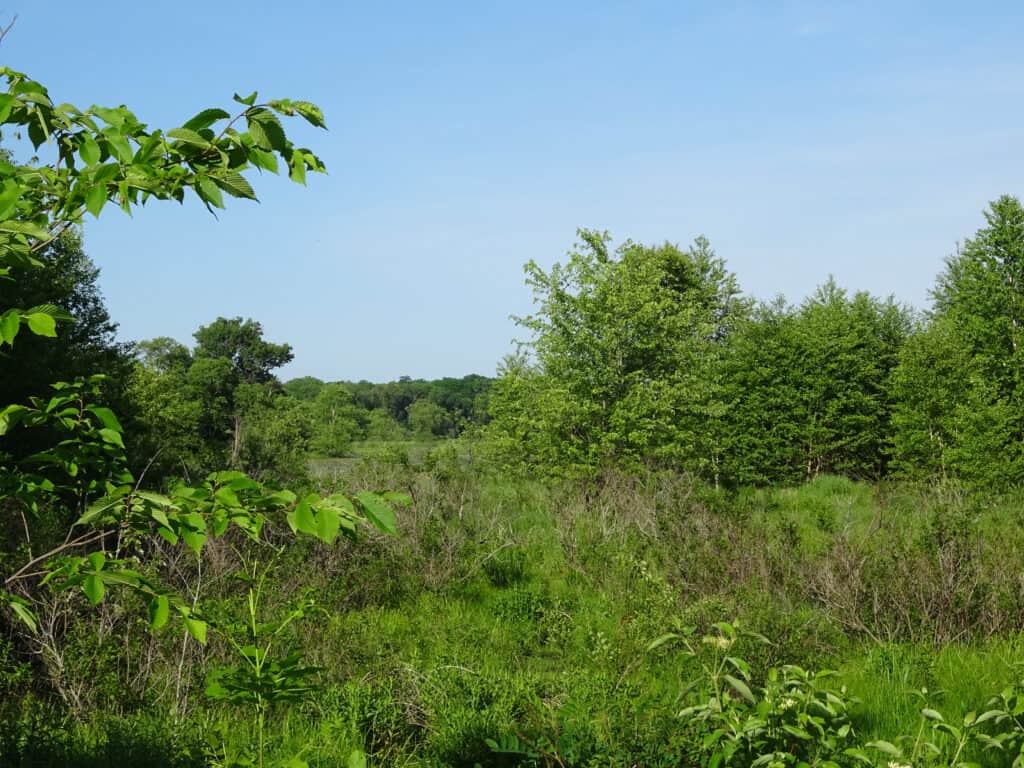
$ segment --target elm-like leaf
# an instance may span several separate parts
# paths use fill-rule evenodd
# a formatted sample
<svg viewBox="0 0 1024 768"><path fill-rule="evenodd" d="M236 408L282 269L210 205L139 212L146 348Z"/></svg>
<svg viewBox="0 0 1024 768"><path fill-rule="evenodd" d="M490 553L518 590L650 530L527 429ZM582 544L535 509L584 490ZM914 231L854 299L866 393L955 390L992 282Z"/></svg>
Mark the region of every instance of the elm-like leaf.
<svg viewBox="0 0 1024 768"><path fill-rule="evenodd" d="M51 316L41 312L35 312L30 314L26 315L25 320L30 330L37 335L49 337L56 337L56 320Z"/></svg>
<svg viewBox="0 0 1024 768"><path fill-rule="evenodd" d="M201 199L208 204L221 209L225 207L220 189L214 181L208 176L204 175L199 175L197 179L195 188Z"/></svg>
<svg viewBox="0 0 1024 768"><path fill-rule="evenodd" d="M219 108L210 108L202 111L181 126L186 129L197 131L208 127L219 120L230 118L230 114L224 110Z"/></svg>
<svg viewBox="0 0 1024 768"><path fill-rule="evenodd" d="M20 330L21 322L20 312L16 309L9 309L0 316L0 341L12 345Z"/></svg>
<svg viewBox="0 0 1024 768"><path fill-rule="evenodd" d="M203 148L210 146L210 142L193 129L183 127L169 130L166 133L166 137L180 141L186 144Z"/></svg>
<svg viewBox="0 0 1024 768"><path fill-rule="evenodd" d="M234 197L257 200L255 192L247 180L241 174L237 173L229 173L222 177L213 177L215 181L221 189Z"/></svg>

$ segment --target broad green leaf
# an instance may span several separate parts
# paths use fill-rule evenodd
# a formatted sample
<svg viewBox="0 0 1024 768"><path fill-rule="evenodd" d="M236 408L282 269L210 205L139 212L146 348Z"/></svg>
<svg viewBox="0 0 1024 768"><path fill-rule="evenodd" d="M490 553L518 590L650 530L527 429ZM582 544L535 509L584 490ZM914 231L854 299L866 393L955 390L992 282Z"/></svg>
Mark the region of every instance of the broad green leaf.
<svg viewBox="0 0 1024 768"><path fill-rule="evenodd" d="M0 94L0 123L1 123L7 120L14 105L16 100L14 95L10 94Z"/></svg>
<svg viewBox="0 0 1024 768"><path fill-rule="evenodd" d="M79 147L79 154L83 162L88 166L94 165L100 161L101 157L101 150L99 145L91 135L87 133L83 135L82 141Z"/></svg>
<svg viewBox="0 0 1024 768"><path fill-rule="evenodd" d="M309 503L305 498L298 503L294 509L290 511L287 517L288 521L294 532L300 532L312 535L317 535L318 530L316 521Z"/></svg>
<svg viewBox="0 0 1024 768"><path fill-rule="evenodd" d="M223 198L220 189L214 181L208 176L204 175L199 175L197 179L195 188L201 199L205 202L217 208L224 208Z"/></svg>
<svg viewBox="0 0 1024 768"><path fill-rule="evenodd" d="M230 173L222 177L213 177L215 182L225 191L234 197L257 200L255 192L247 180L240 173Z"/></svg>
<svg viewBox="0 0 1024 768"><path fill-rule="evenodd" d="M246 115L249 132L257 146L265 150L274 150L278 152L284 152L288 145L287 138L279 119L273 113L265 109L257 108L247 111Z"/></svg>
<svg viewBox="0 0 1024 768"><path fill-rule="evenodd" d="M943 722L944 718L941 713L933 709L926 708L921 710L921 715L927 719L932 720L938 722Z"/></svg>
<svg viewBox="0 0 1024 768"><path fill-rule="evenodd" d="M184 143L202 148L209 147L210 142L194 130L184 127L169 130L165 133L168 138L175 139Z"/></svg>
<svg viewBox="0 0 1024 768"><path fill-rule="evenodd" d="M125 137L118 135L105 134L111 154L124 164L131 164L134 154L128 141Z"/></svg>
<svg viewBox="0 0 1024 768"><path fill-rule="evenodd" d="M115 445L121 448L125 447L120 433L112 429L104 427L99 430L99 433L104 442Z"/></svg>
<svg viewBox="0 0 1024 768"><path fill-rule="evenodd" d="M104 553L99 551L88 554L88 559L94 570L99 571L103 569L105 563L106 557Z"/></svg>
<svg viewBox="0 0 1024 768"><path fill-rule="evenodd" d="M734 690L738 693L750 704L754 704L757 702L750 689L742 680L730 675L725 675L724 678Z"/></svg>
<svg viewBox="0 0 1024 768"><path fill-rule="evenodd" d="M50 239L50 233L44 228L28 222L15 220L0 221L0 232L8 232L18 234L23 234L38 240L46 240Z"/></svg>
<svg viewBox="0 0 1024 768"><path fill-rule="evenodd" d="M37 335L51 337L56 337L56 320L51 316L44 313L37 312L26 315L25 319L30 330Z"/></svg>
<svg viewBox="0 0 1024 768"><path fill-rule="evenodd" d="M197 555L199 555L207 539L206 533L186 528L181 529L181 538L190 549ZM163 529L159 529L158 533L163 533ZM164 534L164 539L168 538Z"/></svg>
<svg viewBox="0 0 1024 768"><path fill-rule="evenodd" d="M322 111L314 104L303 101L296 101L291 103L297 113L313 125L320 128L326 128Z"/></svg>
<svg viewBox="0 0 1024 768"><path fill-rule="evenodd" d="M250 107L254 104L257 98L257 91L253 91L249 96L242 98L239 94L235 93L233 97L235 101Z"/></svg>
<svg viewBox="0 0 1024 768"><path fill-rule="evenodd" d="M123 431L122 427L116 416L112 410L106 407L98 406L87 406L86 410L94 414L106 428L119 432ZM161 497L165 499L164 503L169 503L165 497Z"/></svg>
<svg viewBox="0 0 1024 768"><path fill-rule="evenodd" d="M169 616L169 601L167 597L163 595L159 595L150 601L149 607L150 625L151 629L158 630L167 624Z"/></svg>
<svg viewBox="0 0 1024 768"><path fill-rule="evenodd" d="M82 585L82 589L90 601L94 606L99 604L102 600L105 592L105 587L101 578L97 575L89 574L85 579Z"/></svg>
<svg viewBox="0 0 1024 768"><path fill-rule="evenodd" d="M85 197L85 203L86 209L89 213L98 218L108 199L106 186L103 184L97 184L87 189Z"/></svg>
<svg viewBox="0 0 1024 768"><path fill-rule="evenodd" d="M9 309L0 316L0 341L8 344L12 344L18 334L21 324L21 320L19 311L15 309Z"/></svg>
<svg viewBox="0 0 1024 768"><path fill-rule="evenodd" d="M339 533L340 525L340 517L337 510L329 506L324 505L319 507L317 517L317 526L316 535L319 539L328 544L332 544Z"/></svg>
<svg viewBox="0 0 1024 768"><path fill-rule="evenodd" d="M268 171L277 174L279 170L277 155L272 152L261 149L257 147L253 147L250 151L249 158L253 165L260 169Z"/></svg>
<svg viewBox="0 0 1024 768"><path fill-rule="evenodd" d="M230 118L230 114L223 109L215 108L212 108L203 110L184 124L183 128L197 131L208 127L218 120Z"/></svg>
<svg viewBox="0 0 1024 768"><path fill-rule="evenodd" d="M207 641L207 622L191 617L185 616L184 622L187 632L197 641L204 646Z"/></svg>
<svg viewBox="0 0 1024 768"><path fill-rule="evenodd" d="M365 491L359 493L355 497L369 521L382 532L392 535L397 534L397 524L393 509L377 494Z"/></svg>
<svg viewBox="0 0 1024 768"><path fill-rule="evenodd" d="M7 180L0 192L0 219L8 219L15 214L17 208L17 204L24 190L21 185L12 180Z"/></svg>

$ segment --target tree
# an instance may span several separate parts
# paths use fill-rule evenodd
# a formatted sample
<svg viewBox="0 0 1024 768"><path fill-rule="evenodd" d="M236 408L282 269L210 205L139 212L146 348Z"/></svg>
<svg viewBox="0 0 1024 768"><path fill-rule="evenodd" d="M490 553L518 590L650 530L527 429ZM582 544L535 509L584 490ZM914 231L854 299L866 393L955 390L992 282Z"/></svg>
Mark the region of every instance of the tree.
<svg viewBox="0 0 1024 768"><path fill-rule="evenodd" d="M312 448L318 454L330 457L340 457L348 452L352 443L362 432L361 422L365 419L365 412L354 405L352 394L344 385L336 383L323 384L311 404L311 409L313 421Z"/></svg>
<svg viewBox="0 0 1024 768"><path fill-rule="evenodd" d="M218 381L214 388L208 391L213 400L225 400L232 424L231 431L232 435L230 461L232 466L239 466L243 442L244 416L242 408L236 406L236 391L243 385L255 386L276 383L271 371L293 360L292 348L287 344L273 344L263 339L261 324L255 321L238 317L231 319L220 317L209 325L200 327L194 334L197 343L193 353L196 363L202 366L205 373L217 372L214 376L204 376L207 381Z"/></svg>
<svg viewBox="0 0 1024 768"><path fill-rule="evenodd" d="M531 261L526 267L528 285L532 287L538 312L517 321L534 335L526 346L535 355L536 365L509 366L505 376L526 375L530 384L497 384L491 396L492 430L497 436L523 428L523 419L506 420L522 407L536 409L535 425L543 462L559 471L588 474L607 466L651 463L715 475L720 456L719 436L715 428L724 410L719 374L723 343L749 308L732 276L702 237L687 251L670 244L652 247L626 242L613 254L608 251L609 235L581 230L581 241L565 265L555 264L548 273ZM501 398L529 389L534 401L517 405L501 402Z"/></svg>
<svg viewBox="0 0 1024 768"><path fill-rule="evenodd" d="M10 349L25 330L37 336L57 337L57 323L72 320L70 313L53 304L30 305L30 290L38 270L45 270L47 250L88 270L80 258L74 263L71 234L87 213L97 217L111 200L126 212L151 200L182 200L190 190L210 209L224 207L223 194L255 200L255 193L243 174L253 168L276 172L283 161L293 180L304 183L307 171L322 172L325 167L311 151L295 146L286 136L278 115L300 115L313 125L324 127L321 111L311 103L280 100L257 104L257 93L235 99L243 108L235 117L223 109L204 109L181 127L166 131L152 130L125 107L81 109L51 100L44 85L8 67L0 67L0 77L8 87L0 96L0 126L25 135L39 156L22 163L10 157L0 160L0 277L15 281L8 300L21 305L0 307L0 348ZM120 423L109 409L93 402L97 383L69 385L61 385L54 397L10 404L0 410L0 436L19 426L56 430L64 438L49 450L35 453L30 464L11 458L0 459L0 489L5 507L13 504L34 513L44 504L66 505L71 498L77 511L102 494L118 494L127 501L123 513L113 531L132 525L132 480L125 470ZM74 548L102 542L111 530L70 531L60 549L67 584L81 586L94 603L103 598L105 555L70 556ZM27 566L10 571L7 559L0 600L30 625L33 620L26 599L10 591L25 588ZM165 618L167 596L124 569L121 584L135 588ZM205 637L200 620L180 608L191 632ZM33 558L28 565L44 565L52 555ZM38 475L37 466L47 467L47 476ZM77 310L98 306L85 301ZM101 332L105 321L97 315Z"/></svg>
<svg viewBox="0 0 1024 768"><path fill-rule="evenodd" d="M447 411L436 403L428 399L418 399L408 406L407 410L408 418L408 427L414 434L421 438L425 438L444 435L452 428L452 421Z"/></svg>
<svg viewBox="0 0 1024 768"><path fill-rule="evenodd" d="M781 299L770 305L763 305L732 336L723 379L729 392L728 427L728 475L739 483L798 482L826 472L860 478L878 478L886 473L891 428L892 396L888 382L911 326L911 315L891 298L882 300L860 291L851 296L830 278L797 308L788 307Z"/></svg>
<svg viewBox="0 0 1024 768"><path fill-rule="evenodd" d="M1024 298L1024 209L1015 197L1003 196L988 206L985 225L947 260L945 270L939 275L934 292L934 313L931 326L907 349L894 378L901 400L895 417L898 428L894 441L895 459L901 474L918 477L946 474L996 486L1015 485L1024 479Z"/></svg>
<svg viewBox="0 0 1024 768"><path fill-rule="evenodd" d="M72 319L55 327L55 337L49 340L32 334L20 335L16 343L3 350L0 368L0 402L26 402L29 396L39 394L54 380L70 380L104 371L110 375L114 384L128 373L131 365L131 345L116 342L117 324L111 320L97 285L99 271L84 251L80 232L69 228L38 253L39 267L24 271L17 280L0 280L0 307L23 306L55 306L67 313Z"/></svg>

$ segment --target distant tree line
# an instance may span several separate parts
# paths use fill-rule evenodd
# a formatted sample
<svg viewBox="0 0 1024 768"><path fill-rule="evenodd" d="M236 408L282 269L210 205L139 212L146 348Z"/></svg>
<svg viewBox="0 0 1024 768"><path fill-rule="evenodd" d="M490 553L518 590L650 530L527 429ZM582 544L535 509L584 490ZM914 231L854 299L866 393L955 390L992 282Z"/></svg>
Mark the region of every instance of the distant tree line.
<svg viewBox="0 0 1024 768"><path fill-rule="evenodd" d="M57 340L23 339L5 352L0 398L14 403L45 390L49 381L105 372L108 399L123 419L134 470L155 477L197 477L214 467L234 466L266 479L301 476L310 456L347 456L355 442L454 437L475 426L500 468L550 475L591 476L608 469L668 468L730 486L801 482L827 472L855 478L954 478L1006 488L1024 481L1024 209L1016 198L1005 196L990 204L984 225L949 258L934 287L932 310L920 313L889 298L845 290L830 278L801 303L755 302L742 294L737 280L703 237L688 248L627 242L612 251L608 234L584 230L566 262L545 270L532 261L525 269L539 309L518 322L531 335L518 353L505 358L495 379L479 375L429 380L405 378L386 383L326 381L307 376L282 383L274 373L294 356L288 344L267 342L259 321L221 317L195 331L192 347L165 337L128 345L119 342L96 285L97 271L83 250L80 236L71 229L39 256L43 264L27 281L0 283L0 299L10 305L56 304L76 317L59 327ZM16 455L33 447L6 437L0 449Z"/></svg>
<svg viewBox="0 0 1024 768"><path fill-rule="evenodd" d="M651 247L628 242L610 253L608 234L586 231L568 259L546 271L531 262L526 269L539 311L518 321L531 335L520 354L506 358L490 397L490 443L503 465L542 473L588 475L613 467L671 468L730 485L794 483L828 472L866 480L892 476L913 479L951 478L1004 487L1024 481L1024 210L1018 199L1004 195L985 211L986 225L949 257L934 289L934 309L921 314L888 298L848 292L829 279L798 306L781 299L756 303L742 297L736 279L702 238L686 250L670 244Z"/></svg>

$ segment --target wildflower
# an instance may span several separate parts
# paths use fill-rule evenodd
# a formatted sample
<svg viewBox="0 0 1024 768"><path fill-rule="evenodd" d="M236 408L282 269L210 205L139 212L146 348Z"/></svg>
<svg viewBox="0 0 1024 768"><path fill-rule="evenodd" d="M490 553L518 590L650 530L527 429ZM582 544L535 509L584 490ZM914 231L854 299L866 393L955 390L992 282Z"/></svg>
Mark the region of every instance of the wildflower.
<svg viewBox="0 0 1024 768"><path fill-rule="evenodd" d="M732 644L732 640L723 636L711 636L710 635L702 637L702 642L709 645L712 645L722 650L727 650Z"/></svg>

